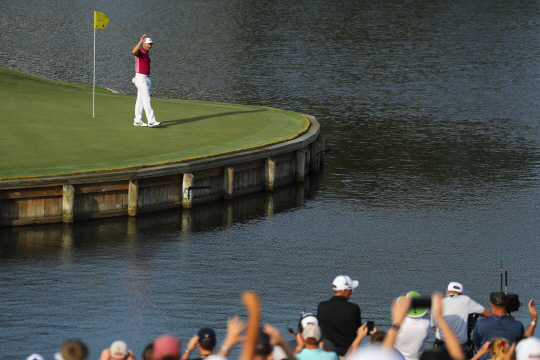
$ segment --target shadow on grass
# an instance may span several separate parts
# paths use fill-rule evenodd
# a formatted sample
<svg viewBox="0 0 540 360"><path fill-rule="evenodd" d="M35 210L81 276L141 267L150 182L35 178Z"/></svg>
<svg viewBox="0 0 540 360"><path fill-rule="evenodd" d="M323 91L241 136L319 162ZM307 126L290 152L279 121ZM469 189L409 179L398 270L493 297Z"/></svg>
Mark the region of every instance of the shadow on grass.
<svg viewBox="0 0 540 360"><path fill-rule="evenodd" d="M236 115L238 114L255 113L264 112L269 110L263 109L257 109L259 110L245 111L240 111L228 112L211 115L194 117L192 118L172 120L163 122L159 128L166 128L172 126L184 124L192 122L204 120L206 119L219 117Z"/></svg>

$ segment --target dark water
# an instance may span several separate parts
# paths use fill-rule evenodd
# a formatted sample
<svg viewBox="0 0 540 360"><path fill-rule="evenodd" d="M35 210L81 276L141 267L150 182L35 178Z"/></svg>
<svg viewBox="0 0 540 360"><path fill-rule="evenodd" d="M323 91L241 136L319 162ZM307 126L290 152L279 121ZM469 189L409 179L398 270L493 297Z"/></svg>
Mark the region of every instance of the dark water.
<svg viewBox="0 0 540 360"><path fill-rule="evenodd" d="M165 331L179 335L185 343L202 326L213 326L223 340L226 318L237 313L244 315L239 294L249 288L261 293L265 320L283 329L295 325L301 310L314 311L318 302L331 296L330 285L334 277L345 272L361 283L351 299L360 304L365 318L371 319L383 329L389 324L389 303L394 296L413 289L423 293L444 289L448 281L463 281L467 293L486 306L489 292L499 289L500 257L509 271L509 287L525 301L540 294L538 251L540 204L539 178L540 52L540 8L536 1L293 1L106 1L2 1L0 65L59 80L92 83L93 33L93 10L101 11L111 18L107 29L97 31L97 84L134 95L132 49L144 31L156 42L152 50L153 96L271 106L316 115L332 151L327 154L324 175L310 178L309 185L283 187L272 197L260 195L237 199L231 203L194 209L190 215L175 211L137 217L79 223L72 226L51 226L0 230L0 355L6 359L21 359L35 351L49 358L66 338L77 337L89 343L93 359L114 340L124 339L138 356L147 342ZM528 324L526 306L514 315ZM132 113L120 120L131 126ZM0 118L2 124L17 120Z"/></svg>

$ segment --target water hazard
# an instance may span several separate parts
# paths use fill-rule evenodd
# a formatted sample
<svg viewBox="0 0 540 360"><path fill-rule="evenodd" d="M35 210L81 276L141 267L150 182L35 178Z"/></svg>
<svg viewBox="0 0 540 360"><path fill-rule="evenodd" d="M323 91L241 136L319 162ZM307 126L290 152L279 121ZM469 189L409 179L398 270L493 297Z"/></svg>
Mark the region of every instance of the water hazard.
<svg viewBox="0 0 540 360"><path fill-rule="evenodd" d="M331 297L330 284L335 275L346 273L361 282L351 299L360 304L363 316L384 329L389 323L389 304L393 297L413 289L423 293L444 289L449 281L461 281L469 295L487 306L489 292L499 289L500 257L509 271L509 289L519 294L523 302L538 296L539 170L539 44L540 16L536 2L525 1L513 4L496 1L472 2L360 1L309 2L299 1L193 1L159 2L148 8L145 2L109 3L105 2L51 3L30 1L3 1L0 28L5 39L0 50L0 65L59 80L92 83L93 34L91 13L97 9L111 18L107 29L97 32L96 84L134 95L132 49L144 31L153 38L152 59L153 96L271 106L317 116L331 152L326 155L325 172L300 188L293 185L278 190L272 197L260 195L237 199L231 203L193 209L191 214L174 211L137 217L87 222L73 225L0 230L0 307L9 310L0 312L0 353L7 359L23 358L36 350L49 359L64 339L75 336L89 343L92 359L113 341L122 338L139 354L149 340L168 331L187 341L202 326L214 327L222 340L227 317L243 312L238 294L247 288L261 292L265 320L279 327L294 326L301 311L314 311L318 302ZM118 120L131 127L132 113ZM528 322L525 307L515 317Z"/></svg>

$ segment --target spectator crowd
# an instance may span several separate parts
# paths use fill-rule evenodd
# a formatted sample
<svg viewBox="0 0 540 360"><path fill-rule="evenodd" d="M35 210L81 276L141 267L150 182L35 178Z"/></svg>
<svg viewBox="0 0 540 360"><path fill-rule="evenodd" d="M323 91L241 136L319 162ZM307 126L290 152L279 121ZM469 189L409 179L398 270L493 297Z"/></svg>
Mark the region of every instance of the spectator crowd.
<svg viewBox="0 0 540 360"><path fill-rule="evenodd" d="M333 295L329 300L320 302L316 314L302 314L297 331L287 330L296 339L287 343L279 330L273 326L260 323L261 313L260 299L255 292L244 292L241 299L248 312L246 321L237 316L228 319L226 335L220 347L213 329L204 327L188 341L182 353L180 338L167 334L159 337L147 345L141 355L142 360L227 360L231 349L236 345L240 346L239 360L425 360L429 359L476 360L526 360L540 359L540 339L533 337L538 316L533 299L527 304L531 322L526 328L508 312L509 296L500 290L489 295L490 310L466 296L462 283L452 282L447 286L446 297L437 292L426 298L414 291L404 294L393 301L390 308L392 323L385 331L375 328L372 322L362 323L360 307L349 299L360 282L342 274L333 280ZM55 360L85 360L89 353L86 345L79 340L67 340L55 355ZM136 356L124 341L117 340L101 352L100 360L136 360ZM435 341L432 347L426 346L431 331L435 331ZM470 314L482 316L475 324L469 324ZM26 360L44 360L39 354L32 354ZM366 337L370 342L364 346L359 346Z"/></svg>

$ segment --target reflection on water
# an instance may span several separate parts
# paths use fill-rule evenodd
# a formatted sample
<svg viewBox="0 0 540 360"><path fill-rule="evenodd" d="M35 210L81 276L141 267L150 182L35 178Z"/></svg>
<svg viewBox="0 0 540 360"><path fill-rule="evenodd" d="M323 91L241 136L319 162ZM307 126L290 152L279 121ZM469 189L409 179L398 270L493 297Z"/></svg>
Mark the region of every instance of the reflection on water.
<svg viewBox="0 0 540 360"><path fill-rule="evenodd" d="M153 96L271 106L316 115L331 152L326 155L324 186L306 186L304 201L294 186L276 192L273 197L255 196L213 206L200 206L187 213L172 211L138 217L87 222L73 225L0 230L0 307L11 310L0 315L0 353L7 351L7 359L23 358L29 337L49 357L65 337L78 336L90 343L93 357L121 334L139 355L147 340L163 332L172 332L187 340L202 326L214 326L222 337L227 316L243 312L239 302L239 291L253 288L262 294L265 320L284 328L295 323L301 310L315 310L317 302L330 296L328 285L336 274L347 273L362 283L352 298L361 305L363 316L384 328L388 323L388 307L393 297L413 289L426 294L455 280L463 282L470 296L487 306L487 294L498 289L499 258L504 257L510 271L510 288L524 300L539 296L535 280L540 274L537 258L540 210L539 164L540 72L540 18L537 2L465 1L372 1L358 0L312 1L280 0L263 2L250 0L160 1L148 8L146 2L51 2L3 0L0 27L5 40L0 48L0 65L55 79L92 84L92 11L103 11L110 19L107 29L97 32L97 84L134 95L132 48L144 31L156 41L152 51ZM528 321L526 311L520 310L515 317ZM131 113L122 120L131 125Z"/></svg>

